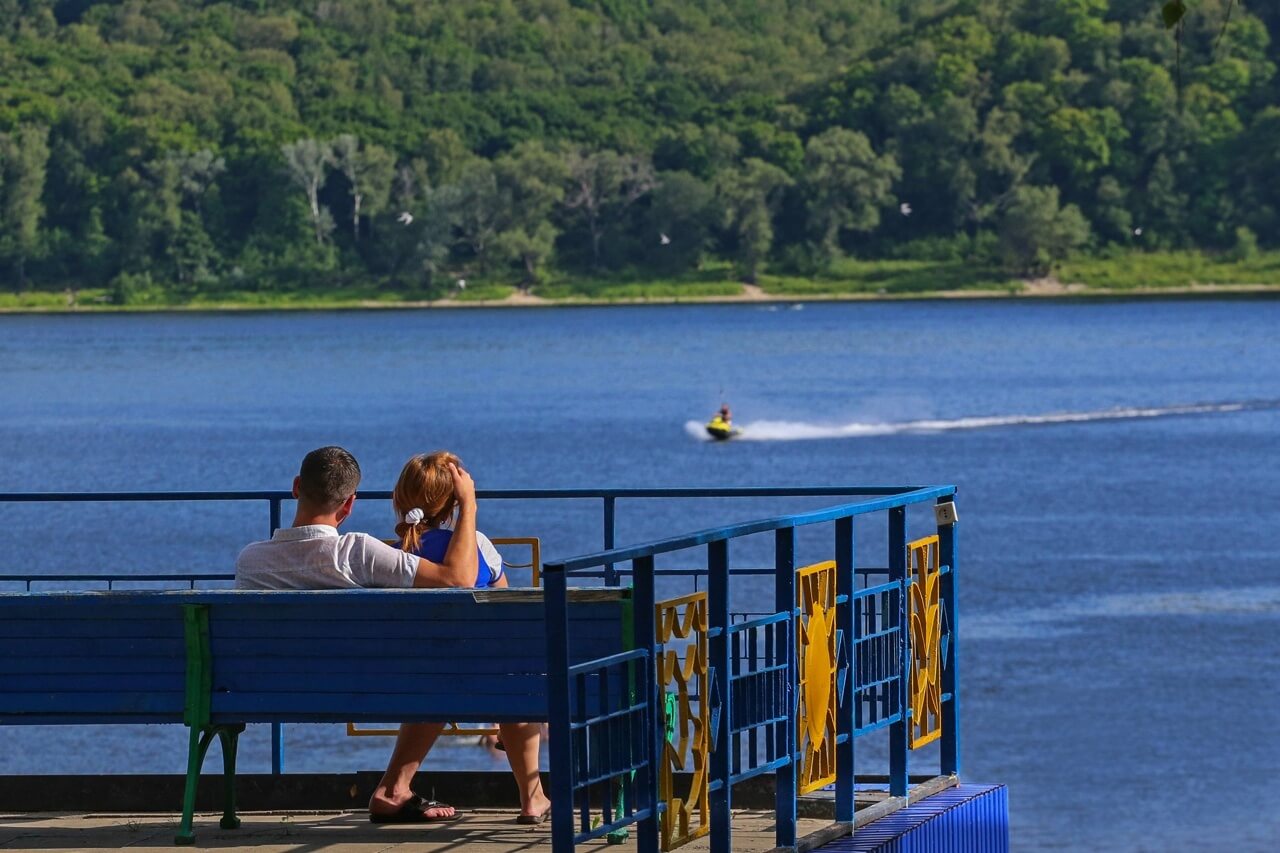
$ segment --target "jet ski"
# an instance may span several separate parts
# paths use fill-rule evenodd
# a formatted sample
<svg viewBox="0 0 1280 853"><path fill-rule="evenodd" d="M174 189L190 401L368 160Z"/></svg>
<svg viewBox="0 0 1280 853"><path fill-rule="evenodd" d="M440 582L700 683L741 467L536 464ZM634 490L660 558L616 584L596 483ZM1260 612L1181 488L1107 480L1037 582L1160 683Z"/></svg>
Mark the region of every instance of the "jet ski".
<svg viewBox="0 0 1280 853"><path fill-rule="evenodd" d="M740 430L732 426L731 422L726 420L722 416L717 415L705 425L706 431L711 438L718 441L723 441L734 437L740 435Z"/></svg>

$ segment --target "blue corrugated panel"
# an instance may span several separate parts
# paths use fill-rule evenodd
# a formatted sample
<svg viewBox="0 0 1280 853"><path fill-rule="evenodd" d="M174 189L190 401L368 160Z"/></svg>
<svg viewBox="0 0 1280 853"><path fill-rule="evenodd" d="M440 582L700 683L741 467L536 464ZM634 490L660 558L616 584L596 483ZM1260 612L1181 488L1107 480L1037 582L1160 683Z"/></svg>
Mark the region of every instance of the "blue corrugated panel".
<svg viewBox="0 0 1280 853"><path fill-rule="evenodd" d="M1008 853L1009 845L1008 808L1007 788L1003 785L964 784L936 794L857 830L853 837L838 840L818 848L823 853Z"/></svg>

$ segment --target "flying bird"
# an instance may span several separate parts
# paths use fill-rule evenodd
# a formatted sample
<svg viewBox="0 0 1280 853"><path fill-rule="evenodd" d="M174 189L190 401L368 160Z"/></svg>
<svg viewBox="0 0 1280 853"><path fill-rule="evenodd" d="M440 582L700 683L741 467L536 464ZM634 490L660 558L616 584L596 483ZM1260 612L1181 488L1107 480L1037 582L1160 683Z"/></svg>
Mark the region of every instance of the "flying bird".
<svg viewBox="0 0 1280 853"><path fill-rule="evenodd" d="M411 213L405 211L400 213L397 219L401 224L407 226L413 222L414 218Z"/></svg>
<svg viewBox="0 0 1280 853"><path fill-rule="evenodd" d="M670 244L671 240L665 233L660 233L660 245L666 245Z"/></svg>

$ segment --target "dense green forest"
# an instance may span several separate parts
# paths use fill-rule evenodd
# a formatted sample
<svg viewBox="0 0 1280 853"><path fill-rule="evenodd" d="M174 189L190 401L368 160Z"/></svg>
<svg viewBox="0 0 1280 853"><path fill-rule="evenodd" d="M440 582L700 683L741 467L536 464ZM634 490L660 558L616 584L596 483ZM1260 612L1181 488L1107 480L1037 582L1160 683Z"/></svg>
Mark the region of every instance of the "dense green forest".
<svg viewBox="0 0 1280 853"><path fill-rule="evenodd" d="M1156 0L153 0L0 0L0 287L15 291L99 288L117 304L174 302L226 294L319 292L357 285L409 296L440 296L463 280L553 290L568 280L657 278L695 283L710 270L746 282L769 273L819 281L848 260L949 261L1006 276L1041 276L1063 258L1184 249L1244 260L1280 240L1280 2L1209 0L1194 5L1179 30L1167 30Z"/></svg>

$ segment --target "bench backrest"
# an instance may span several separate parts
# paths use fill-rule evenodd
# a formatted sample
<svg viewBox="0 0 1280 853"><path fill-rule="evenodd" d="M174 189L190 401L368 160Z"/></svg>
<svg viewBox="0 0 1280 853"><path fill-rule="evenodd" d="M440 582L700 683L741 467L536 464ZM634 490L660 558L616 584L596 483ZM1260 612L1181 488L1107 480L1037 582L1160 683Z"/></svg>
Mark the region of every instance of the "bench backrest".
<svg viewBox="0 0 1280 853"><path fill-rule="evenodd" d="M183 722L186 669L183 610L175 603L161 606L157 597L167 593L95 593L0 594L0 724L31 724L104 722Z"/></svg>
<svg viewBox="0 0 1280 853"><path fill-rule="evenodd" d="M210 721L215 722L521 721L547 719L546 636L541 590L417 590L38 593L0 596L0 722L169 722L182 721L190 640L184 628L184 608L201 608L208 632ZM571 663L628 649L629 606L624 590L573 590L570 610Z"/></svg>

